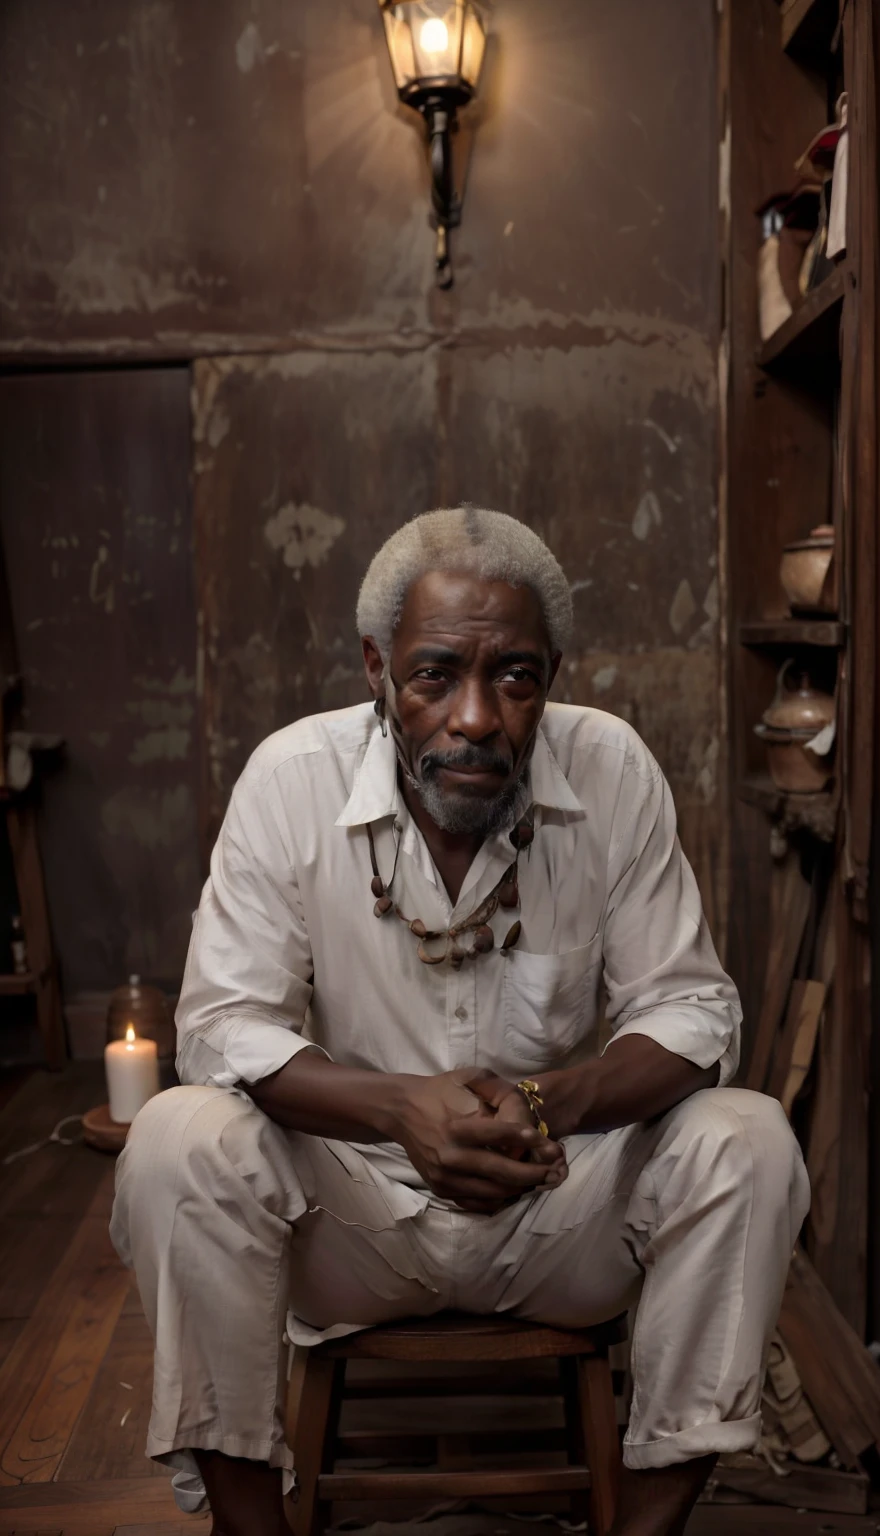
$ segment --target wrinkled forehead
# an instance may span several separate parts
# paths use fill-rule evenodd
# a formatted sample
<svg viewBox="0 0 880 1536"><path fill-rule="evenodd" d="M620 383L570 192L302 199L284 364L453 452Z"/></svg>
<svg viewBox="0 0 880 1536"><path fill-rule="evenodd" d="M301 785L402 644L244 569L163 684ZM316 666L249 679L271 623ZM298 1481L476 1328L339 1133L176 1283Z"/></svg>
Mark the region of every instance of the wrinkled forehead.
<svg viewBox="0 0 880 1536"><path fill-rule="evenodd" d="M506 647L518 645L539 651L549 659L550 646L540 602L530 587L484 578L468 571L434 570L416 579L407 589L394 635L394 648L411 646L431 637L459 638L471 644L475 642Z"/></svg>

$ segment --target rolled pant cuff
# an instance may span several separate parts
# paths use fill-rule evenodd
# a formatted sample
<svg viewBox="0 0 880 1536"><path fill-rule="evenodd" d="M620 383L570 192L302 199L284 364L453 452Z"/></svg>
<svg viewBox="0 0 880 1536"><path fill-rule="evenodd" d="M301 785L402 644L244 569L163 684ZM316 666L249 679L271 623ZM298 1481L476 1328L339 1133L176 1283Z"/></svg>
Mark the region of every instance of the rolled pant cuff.
<svg viewBox="0 0 880 1536"><path fill-rule="evenodd" d="M147 1442L147 1456L173 1470L172 1489L176 1504L186 1514L198 1513L207 1508L207 1498L203 1482L192 1449L218 1451L228 1456L263 1462L282 1469L282 1488L286 1496L295 1484L292 1453L286 1443L257 1440L193 1430L172 1442L162 1441L150 1435Z"/></svg>
<svg viewBox="0 0 880 1536"><path fill-rule="evenodd" d="M715 1453L720 1455L754 1449L760 1439L762 1425L761 1414L757 1413L744 1419L733 1421L708 1421L653 1441L634 1442L624 1439L623 1462L628 1469L638 1470L674 1465Z"/></svg>

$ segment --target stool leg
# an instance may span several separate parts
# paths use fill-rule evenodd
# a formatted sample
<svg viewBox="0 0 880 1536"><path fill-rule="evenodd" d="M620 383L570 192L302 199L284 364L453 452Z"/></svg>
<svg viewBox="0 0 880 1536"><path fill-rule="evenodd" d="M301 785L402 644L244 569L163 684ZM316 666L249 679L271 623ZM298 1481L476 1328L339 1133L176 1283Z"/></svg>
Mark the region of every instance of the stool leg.
<svg viewBox="0 0 880 1536"><path fill-rule="evenodd" d="M607 1355L578 1356L577 1369L581 1426L591 1478L589 1501L590 1536L606 1536L612 1526L616 1503L621 1462L620 1446L616 1418L611 1370Z"/></svg>
<svg viewBox="0 0 880 1536"><path fill-rule="evenodd" d="M288 1518L296 1536L320 1536L327 1512L318 1497L318 1479L321 1472L331 1470L335 1459L336 1440L344 1381L345 1362L328 1360L313 1349L295 1351L288 1393L286 1419L288 1443L293 1451L297 1493L292 1508L288 1505Z"/></svg>
<svg viewBox="0 0 880 1536"><path fill-rule="evenodd" d="M576 1359L570 1356L563 1356L558 1359L564 1405L567 1452L570 1465L587 1465L586 1447L584 1443L579 1391L579 1382ZM587 1524L589 1517L589 1490L573 1492L570 1497L571 1518L574 1524Z"/></svg>

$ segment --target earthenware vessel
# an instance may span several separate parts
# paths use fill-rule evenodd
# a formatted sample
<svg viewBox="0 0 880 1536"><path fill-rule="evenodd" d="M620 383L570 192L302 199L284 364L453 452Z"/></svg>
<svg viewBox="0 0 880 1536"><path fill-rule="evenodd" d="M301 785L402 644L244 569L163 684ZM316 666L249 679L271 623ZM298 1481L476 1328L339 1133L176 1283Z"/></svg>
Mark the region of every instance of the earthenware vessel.
<svg viewBox="0 0 880 1536"><path fill-rule="evenodd" d="M835 717L835 701L833 696L813 687L807 674L803 671L793 672L794 663L790 658L778 673L776 693L755 731L766 745L770 775L777 788L788 793L816 793L826 788L832 773L833 724Z"/></svg>
<svg viewBox="0 0 880 1536"><path fill-rule="evenodd" d="M784 548L780 568L780 580L789 602L792 613L814 613L833 614L837 612L836 584L834 562L835 535L832 525L825 524L814 528L806 539L790 543Z"/></svg>

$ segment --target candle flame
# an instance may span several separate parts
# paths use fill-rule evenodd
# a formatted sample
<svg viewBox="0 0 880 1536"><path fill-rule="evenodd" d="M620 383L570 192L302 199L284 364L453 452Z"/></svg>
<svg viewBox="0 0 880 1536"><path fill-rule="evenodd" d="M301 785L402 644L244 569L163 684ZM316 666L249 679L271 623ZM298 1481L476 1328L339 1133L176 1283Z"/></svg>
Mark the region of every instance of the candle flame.
<svg viewBox="0 0 880 1536"><path fill-rule="evenodd" d="M125 1040L128 1048L132 1048L136 1038L135 1030L133 1025L129 1024L126 1029Z"/></svg>

